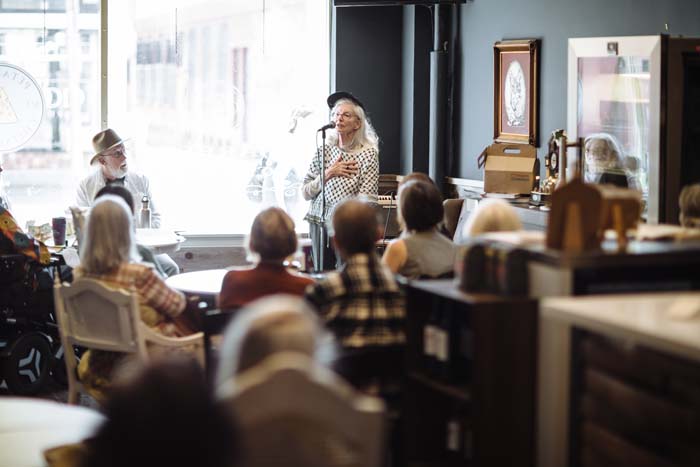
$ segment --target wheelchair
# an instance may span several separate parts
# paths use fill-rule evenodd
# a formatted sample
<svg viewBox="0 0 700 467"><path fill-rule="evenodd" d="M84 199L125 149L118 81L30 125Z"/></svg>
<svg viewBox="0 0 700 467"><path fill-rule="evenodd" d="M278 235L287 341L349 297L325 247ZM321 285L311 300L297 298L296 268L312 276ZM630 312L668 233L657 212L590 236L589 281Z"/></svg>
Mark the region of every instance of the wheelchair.
<svg viewBox="0 0 700 467"><path fill-rule="evenodd" d="M0 380L4 380L11 393L21 395L34 395L41 391L51 376L59 383L65 384L66 380L62 346L53 306L53 275L58 273L62 258L58 257L52 258L52 269L48 269L19 254L1 254L0 259Z"/></svg>

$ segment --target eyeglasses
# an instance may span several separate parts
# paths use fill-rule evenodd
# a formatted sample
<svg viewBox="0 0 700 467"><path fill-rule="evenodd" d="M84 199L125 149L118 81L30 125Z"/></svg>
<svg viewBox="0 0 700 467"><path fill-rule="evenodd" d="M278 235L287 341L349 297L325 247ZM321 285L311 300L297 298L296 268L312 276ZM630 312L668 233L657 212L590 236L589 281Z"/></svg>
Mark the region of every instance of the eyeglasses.
<svg viewBox="0 0 700 467"><path fill-rule="evenodd" d="M126 155L126 152L124 147L119 147L112 149L107 152L103 152L102 155L104 156L118 158Z"/></svg>
<svg viewBox="0 0 700 467"><path fill-rule="evenodd" d="M334 112L333 117L336 118L342 117L344 119L350 119L354 117L355 117L355 115L349 112L346 112L342 113L335 113Z"/></svg>

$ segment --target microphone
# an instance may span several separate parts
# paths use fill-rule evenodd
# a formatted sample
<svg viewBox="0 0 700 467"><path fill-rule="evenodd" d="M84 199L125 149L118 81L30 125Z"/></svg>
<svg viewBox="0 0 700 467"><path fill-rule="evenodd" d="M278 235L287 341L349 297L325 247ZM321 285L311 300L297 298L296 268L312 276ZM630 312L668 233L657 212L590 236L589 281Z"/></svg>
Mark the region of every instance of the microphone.
<svg viewBox="0 0 700 467"><path fill-rule="evenodd" d="M318 132L327 130L335 128L336 125L335 122L329 122L329 123L323 126L318 130L317 130Z"/></svg>

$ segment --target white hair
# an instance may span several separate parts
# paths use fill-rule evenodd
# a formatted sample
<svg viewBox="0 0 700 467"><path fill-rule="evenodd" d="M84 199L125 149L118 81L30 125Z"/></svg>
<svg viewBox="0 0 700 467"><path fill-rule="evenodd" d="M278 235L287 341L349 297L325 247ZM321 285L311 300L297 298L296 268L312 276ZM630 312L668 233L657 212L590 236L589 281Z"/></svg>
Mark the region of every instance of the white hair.
<svg viewBox="0 0 700 467"><path fill-rule="evenodd" d="M99 198L91 210L80 251L81 261L80 267L84 274L97 275L113 272L122 264L130 262L137 257L134 235L133 218L130 208L122 198L114 195L106 195Z"/></svg>
<svg viewBox="0 0 700 467"><path fill-rule="evenodd" d="M332 108L331 115L333 115L339 106L343 104L348 104L353 107L353 111L360 121L360 127L355 134L350 144L350 148L359 145L372 148L378 151L379 138L371 123L367 117L363 108L348 99L339 99ZM328 139L328 143L332 146L338 145L339 137L336 130L332 130L329 134Z"/></svg>
<svg viewBox="0 0 700 467"><path fill-rule="evenodd" d="M584 151L590 142L597 140L605 142L609 152L609 156L608 160L602 162L606 163L609 168L622 169L623 167L623 153L620 145L615 137L607 133L593 133L584 139Z"/></svg>
<svg viewBox="0 0 700 467"><path fill-rule="evenodd" d="M467 236L476 236L487 232L510 231L522 230L522 224L515 210L510 204L503 200L498 199L482 200L471 214L464 228Z"/></svg>
<svg viewBox="0 0 700 467"><path fill-rule="evenodd" d="M239 311L225 332L221 348L216 380L218 388L227 383L234 384L235 375L255 366L271 355L280 352L295 352L307 355L322 364L329 365L335 356L335 346L333 338L324 328L317 315L303 299L296 296L279 294L259 299L244 307Z"/></svg>

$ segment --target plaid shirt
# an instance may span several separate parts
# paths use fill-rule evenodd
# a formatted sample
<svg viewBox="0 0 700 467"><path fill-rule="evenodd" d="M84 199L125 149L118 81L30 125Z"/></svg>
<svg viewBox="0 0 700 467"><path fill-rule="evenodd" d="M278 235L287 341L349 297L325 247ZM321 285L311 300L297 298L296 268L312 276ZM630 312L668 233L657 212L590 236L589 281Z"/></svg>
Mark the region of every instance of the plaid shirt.
<svg viewBox="0 0 700 467"><path fill-rule="evenodd" d="M76 277L85 276L100 280L112 286L130 290L134 290L138 295L143 314L143 305L150 307L160 314L170 317L176 317L184 310L186 303L184 294L169 287L152 268L142 264L130 263L125 263L120 265L118 269L111 273L93 276L84 274L79 268L75 270ZM145 319L147 325L154 325ZM168 336L171 332L163 332Z"/></svg>
<svg viewBox="0 0 700 467"><path fill-rule="evenodd" d="M74 272L75 277L87 277L99 280L110 286L136 292L138 295L141 320L147 325L163 335L171 337L178 337L182 335L177 328L167 317L176 317L184 310L186 303L184 295L180 292L170 288L158 275L153 269L143 264L123 263L113 273L98 275L87 275L78 267ZM79 379L86 387L89 393L103 403L110 385L111 376L115 367L123 360L124 354L114 352L91 349L84 353L77 370Z"/></svg>
<svg viewBox="0 0 700 467"><path fill-rule="evenodd" d="M404 322L405 312L404 298L391 272L381 264L375 255L358 254L351 257L340 271L331 273L323 280L307 288L306 299L316 306L327 325L334 333L344 347L385 346L403 344L405 340Z"/></svg>

